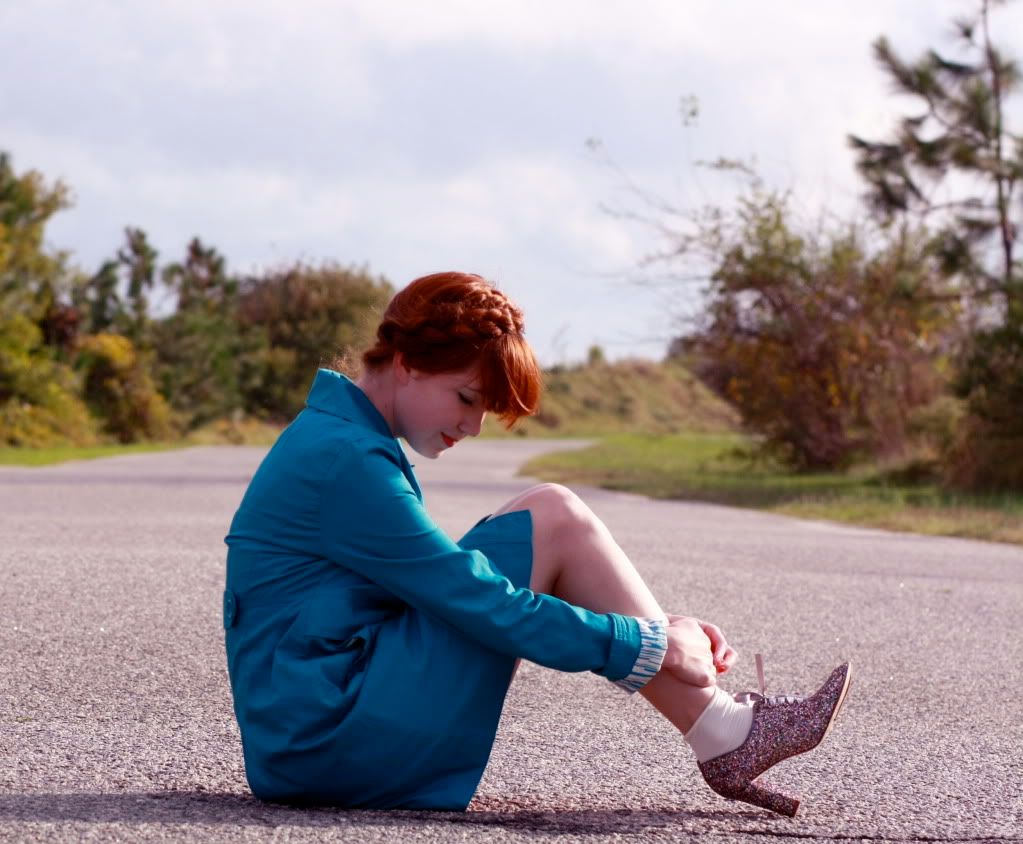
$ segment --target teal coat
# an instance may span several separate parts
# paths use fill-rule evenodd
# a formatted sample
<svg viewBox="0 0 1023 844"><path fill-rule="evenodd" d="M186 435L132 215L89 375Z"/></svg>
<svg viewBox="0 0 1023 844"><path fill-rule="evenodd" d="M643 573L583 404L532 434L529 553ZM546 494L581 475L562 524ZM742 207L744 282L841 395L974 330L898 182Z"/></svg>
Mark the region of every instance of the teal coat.
<svg viewBox="0 0 1023 844"><path fill-rule="evenodd" d="M410 464L382 416L358 387L338 372L319 370L302 414L280 436L252 479L225 540L228 546L224 617L228 666L248 779L254 794L266 800L354 807L464 809L474 793L487 761L516 657L563 671L593 671L615 680L629 674L641 647L639 625L633 617L597 614L528 589L532 557L530 515L526 510L483 521L457 544L432 522Z"/></svg>

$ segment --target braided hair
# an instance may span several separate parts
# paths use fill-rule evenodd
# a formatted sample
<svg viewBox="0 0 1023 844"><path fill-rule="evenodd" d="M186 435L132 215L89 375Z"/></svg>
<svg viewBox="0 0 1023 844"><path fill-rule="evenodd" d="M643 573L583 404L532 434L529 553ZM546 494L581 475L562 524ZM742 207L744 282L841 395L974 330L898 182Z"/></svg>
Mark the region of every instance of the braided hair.
<svg viewBox="0 0 1023 844"><path fill-rule="evenodd" d="M517 418L536 413L542 388L542 376L533 352L525 338L523 313L506 295L479 275L455 272L444 272L421 277L396 294L389 304L377 329L375 344L361 356L366 369L378 369L390 364L396 352L401 354L407 367L435 375L478 367L484 406L512 425Z"/></svg>

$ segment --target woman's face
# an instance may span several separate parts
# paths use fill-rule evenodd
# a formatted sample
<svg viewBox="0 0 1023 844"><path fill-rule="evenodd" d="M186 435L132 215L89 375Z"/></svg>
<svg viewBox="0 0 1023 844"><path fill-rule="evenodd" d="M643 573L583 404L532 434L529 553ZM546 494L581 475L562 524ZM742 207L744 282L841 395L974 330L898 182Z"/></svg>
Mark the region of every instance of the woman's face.
<svg viewBox="0 0 1023 844"><path fill-rule="evenodd" d="M474 368L453 373L427 374L398 364L394 406L395 435L403 437L416 452L427 458L435 458L466 436L478 436L485 416L479 385L478 373Z"/></svg>

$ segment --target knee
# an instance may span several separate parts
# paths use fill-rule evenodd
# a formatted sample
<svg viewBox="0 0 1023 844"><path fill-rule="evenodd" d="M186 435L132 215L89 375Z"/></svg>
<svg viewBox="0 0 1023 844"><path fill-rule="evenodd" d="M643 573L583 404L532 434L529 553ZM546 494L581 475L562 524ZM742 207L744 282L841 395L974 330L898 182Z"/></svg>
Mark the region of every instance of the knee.
<svg viewBox="0 0 1023 844"><path fill-rule="evenodd" d="M557 483L542 483L528 490L528 507L532 512L534 519L539 519L549 533L557 534L577 532L590 527L596 522L596 518L588 506L569 488Z"/></svg>

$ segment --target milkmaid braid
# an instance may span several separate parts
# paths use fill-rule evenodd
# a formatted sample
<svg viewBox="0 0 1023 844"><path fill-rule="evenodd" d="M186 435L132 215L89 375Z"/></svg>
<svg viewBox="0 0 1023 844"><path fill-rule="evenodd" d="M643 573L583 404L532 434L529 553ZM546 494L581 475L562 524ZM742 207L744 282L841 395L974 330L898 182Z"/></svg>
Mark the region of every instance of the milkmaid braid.
<svg viewBox="0 0 1023 844"><path fill-rule="evenodd" d="M523 312L502 292L479 275L445 271L419 278L394 296L386 309L376 334L376 343L361 356L368 370L387 366L399 352L406 366L427 373L460 371L475 365L479 367L484 400L492 410L508 420L534 413L538 405L542 379L535 357L524 336Z"/></svg>

